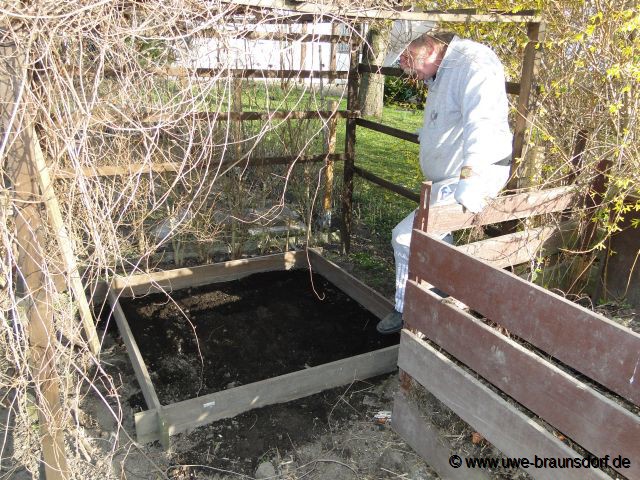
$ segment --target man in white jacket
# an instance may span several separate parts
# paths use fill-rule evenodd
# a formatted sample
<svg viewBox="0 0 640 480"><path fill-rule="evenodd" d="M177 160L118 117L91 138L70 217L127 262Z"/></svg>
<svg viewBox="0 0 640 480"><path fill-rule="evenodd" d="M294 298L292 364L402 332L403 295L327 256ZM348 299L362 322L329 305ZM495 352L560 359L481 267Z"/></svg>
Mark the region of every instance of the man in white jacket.
<svg viewBox="0 0 640 480"><path fill-rule="evenodd" d="M420 166L425 177L433 182L430 205L458 202L465 209L477 214L485 207L488 200L495 197L508 181L512 149L512 137L508 124L508 107L503 66L491 48L469 40L461 39L451 33L426 33L411 42L400 57L400 66L405 72L425 81L428 91L424 112L424 123L419 133L420 147ZM409 248L415 210L399 223L391 233L396 266L395 311L380 321L377 327L380 333L393 333L401 330L405 286L408 274ZM451 241L451 235L443 235L444 241Z"/></svg>

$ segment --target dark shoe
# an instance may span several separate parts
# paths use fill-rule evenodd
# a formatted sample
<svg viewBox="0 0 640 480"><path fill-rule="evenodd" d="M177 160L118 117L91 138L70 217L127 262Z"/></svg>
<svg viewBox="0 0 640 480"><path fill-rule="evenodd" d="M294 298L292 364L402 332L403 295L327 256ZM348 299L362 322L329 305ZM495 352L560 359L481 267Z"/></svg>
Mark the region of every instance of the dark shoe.
<svg viewBox="0 0 640 480"><path fill-rule="evenodd" d="M382 334L390 334L398 332L402 329L403 323L402 317L402 313L394 310L389 314L379 321L376 327L377 331Z"/></svg>

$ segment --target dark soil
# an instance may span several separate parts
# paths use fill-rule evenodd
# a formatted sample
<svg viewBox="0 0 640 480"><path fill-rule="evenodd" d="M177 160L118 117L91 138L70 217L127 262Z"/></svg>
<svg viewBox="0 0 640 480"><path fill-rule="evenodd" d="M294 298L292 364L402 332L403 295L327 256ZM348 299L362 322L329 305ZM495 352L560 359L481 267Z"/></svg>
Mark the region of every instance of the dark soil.
<svg viewBox="0 0 640 480"><path fill-rule="evenodd" d="M398 343L399 335L381 336L375 330L377 318L322 277L314 274L312 286L308 270L256 274L239 280L172 292L170 298L163 293L132 300L122 300L122 306L162 404L167 404L266 379L385 347ZM139 395L132 400L132 407L145 407Z"/></svg>

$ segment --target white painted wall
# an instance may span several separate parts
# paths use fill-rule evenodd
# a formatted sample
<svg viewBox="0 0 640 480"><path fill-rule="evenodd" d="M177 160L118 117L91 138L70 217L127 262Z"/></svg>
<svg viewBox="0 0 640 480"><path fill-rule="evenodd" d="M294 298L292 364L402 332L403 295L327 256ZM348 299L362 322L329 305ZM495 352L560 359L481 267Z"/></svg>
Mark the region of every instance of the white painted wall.
<svg viewBox="0 0 640 480"><path fill-rule="evenodd" d="M283 42L275 40L255 40L233 39L220 40L214 39L197 39L192 44L190 49L178 63L184 66L200 68L243 68L273 70L328 70L330 65L331 44L327 42L306 42L306 54L302 59L302 42ZM302 25L266 25L257 25L254 31L265 32L302 33ZM349 57L348 44L337 44L335 49L336 53L336 66L338 71L348 71ZM308 24L308 33L331 35L331 23ZM243 26L243 32L248 28Z"/></svg>
<svg viewBox="0 0 640 480"><path fill-rule="evenodd" d="M194 40L188 50L182 50L178 65L193 68L243 68L273 70L328 70L330 65L331 44L327 42L306 42L306 55L302 59L302 42L283 42L274 40L214 39L203 38ZM410 41L433 27L434 22L421 22L395 21L392 27L390 49L383 66L393 66L402 51ZM286 25L260 24L254 27L256 32L302 33L303 24ZM336 66L338 71L348 71L349 59L349 44L337 44L335 49L336 53ZM307 24L307 32L322 35L330 35L332 31L332 23L319 23L317 24ZM237 28L245 33L249 28L246 24ZM345 35L349 33L346 28L339 28L339 33ZM229 29L233 30L234 26L230 24Z"/></svg>

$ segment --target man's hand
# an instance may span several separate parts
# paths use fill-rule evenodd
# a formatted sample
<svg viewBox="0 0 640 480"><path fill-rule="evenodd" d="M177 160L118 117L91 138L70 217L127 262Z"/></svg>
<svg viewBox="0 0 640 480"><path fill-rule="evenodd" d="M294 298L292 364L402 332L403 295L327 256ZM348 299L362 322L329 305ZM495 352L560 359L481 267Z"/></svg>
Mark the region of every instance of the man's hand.
<svg viewBox="0 0 640 480"><path fill-rule="evenodd" d="M462 205L464 209L476 214L483 210L486 205L486 203L484 191L480 177L472 175L466 178L461 178L457 185L454 197L457 202Z"/></svg>

